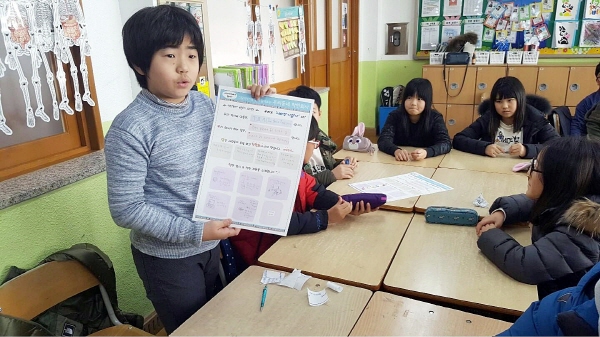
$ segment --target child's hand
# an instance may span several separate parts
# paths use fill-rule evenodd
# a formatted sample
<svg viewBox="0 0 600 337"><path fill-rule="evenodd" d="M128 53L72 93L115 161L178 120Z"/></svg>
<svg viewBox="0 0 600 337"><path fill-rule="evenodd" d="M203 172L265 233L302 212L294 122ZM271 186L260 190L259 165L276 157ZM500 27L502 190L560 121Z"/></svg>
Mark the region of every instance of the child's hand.
<svg viewBox="0 0 600 337"><path fill-rule="evenodd" d="M483 226L482 226L479 232L478 236L480 236L485 232L491 229L498 228L493 224L487 224Z"/></svg>
<svg viewBox="0 0 600 337"><path fill-rule="evenodd" d="M483 227L492 226L494 226L492 228L498 228L502 227L504 220L504 216L503 212L499 211L496 211L491 214L487 216L484 217L476 226L476 234L479 236L484 232L491 228L489 228L485 230L482 230Z"/></svg>
<svg viewBox="0 0 600 337"><path fill-rule="evenodd" d="M333 169L332 172L336 178L336 179L340 180L341 179L349 179L353 177L354 173L352 166L340 163L340 164Z"/></svg>
<svg viewBox="0 0 600 337"><path fill-rule="evenodd" d="M495 158L498 155L504 153L504 151L502 148L495 144L491 144L485 147L485 154L488 156Z"/></svg>
<svg viewBox="0 0 600 337"><path fill-rule="evenodd" d="M379 208L376 208L372 210L371 207L370 203L366 203L366 208L364 201L361 201L355 205L354 208L350 214L355 215L360 215L364 213L368 213L374 211L375 211Z"/></svg>
<svg viewBox="0 0 600 337"><path fill-rule="evenodd" d="M340 196L338 202L332 207L328 211L328 223L337 223L343 220L352 210L352 203L344 201Z"/></svg>
<svg viewBox="0 0 600 337"><path fill-rule="evenodd" d="M427 155L427 151L423 149L417 149L412 152L411 153L412 160L414 160L416 161L425 159Z"/></svg>
<svg viewBox="0 0 600 337"><path fill-rule="evenodd" d="M219 240L225 239L229 237L238 235L241 229L237 228L229 227L232 223L232 219L226 219L221 221L213 220L209 221L204 224L204 228L203 232L202 241Z"/></svg>
<svg viewBox="0 0 600 337"><path fill-rule="evenodd" d="M255 84L251 86L247 88L247 89L251 91L251 96L256 99L258 99L263 96L276 93L276 88L272 88L268 85L260 86L262 85L260 85Z"/></svg>
<svg viewBox="0 0 600 337"><path fill-rule="evenodd" d="M509 149L509 154L514 156L518 155L520 157L524 157L526 154L526 149L524 145L520 143L516 143L516 144L511 145Z"/></svg>
<svg viewBox="0 0 600 337"><path fill-rule="evenodd" d="M358 166L358 160L356 158L352 157L346 157L343 162L343 163L351 166L353 168L351 169L356 169Z"/></svg>
<svg viewBox="0 0 600 337"><path fill-rule="evenodd" d="M401 149L397 149L394 153L395 159L398 161L410 161L411 157L409 152L405 150Z"/></svg>

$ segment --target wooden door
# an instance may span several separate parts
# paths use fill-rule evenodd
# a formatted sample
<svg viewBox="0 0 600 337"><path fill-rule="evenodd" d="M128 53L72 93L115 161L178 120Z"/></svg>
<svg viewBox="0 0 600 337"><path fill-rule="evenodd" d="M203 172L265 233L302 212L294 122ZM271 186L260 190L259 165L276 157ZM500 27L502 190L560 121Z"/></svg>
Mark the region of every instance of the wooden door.
<svg viewBox="0 0 600 337"><path fill-rule="evenodd" d="M549 100L552 106L560 106L565 105L565 101L567 86L567 79L569 75L569 67L546 67L540 66L538 70L538 76L536 94L544 97Z"/></svg>
<svg viewBox="0 0 600 337"><path fill-rule="evenodd" d="M358 72L358 0L300 0L304 6L307 20L309 38L308 45L310 49L307 67L307 73L302 82L314 87L329 87L328 126L328 134L338 145L342 142L344 137L351 133L358 122L358 88L357 84Z"/></svg>
<svg viewBox="0 0 600 337"><path fill-rule="evenodd" d="M478 66L477 69L475 89L475 104L479 104L486 99L489 99L490 97L491 90L497 79L501 78L506 76L507 70L505 66Z"/></svg>
<svg viewBox="0 0 600 337"><path fill-rule="evenodd" d="M455 134L463 130L471 124L473 119L473 105L446 104L446 124L449 134L450 138L453 138Z"/></svg>
<svg viewBox="0 0 600 337"><path fill-rule="evenodd" d="M566 106L575 106L588 95L598 90L598 87L595 80L595 66L574 66L570 68L569 75L569 79L567 87L565 103Z"/></svg>
<svg viewBox="0 0 600 337"><path fill-rule="evenodd" d="M447 66L447 72L448 70L446 81L448 97L447 98L447 103L458 104L474 104L475 102L474 93L476 69L474 67L458 66Z"/></svg>
<svg viewBox="0 0 600 337"><path fill-rule="evenodd" d="M355 100L357 95L353 93L354 82L352 66L352 61L357 55L353 53L352 43L355 39L350 34L355 31L351 25L355 23L352 18L355 13L355 8L353 8L354 1L346 0L332 0L326 2L329 22L328 27L330 28L327 35L327 43L329 50L328 87L330 87L329 100L329 134L333 141L340 145L343 141L344 137L351 133L357 122L357 118L353 104L353 100Z"/></svg>
<svg viewBox="0 0 600 337"><path fill-rule="evenodd" d="M525 89L526 93L530 94L534 94L536 91L538 75L538 66L515 66L513 65L508 67L507 75L515 77L519 79L522 83Z"/></svg>
<svg viewBox="0 0 600 337"><path fill-rule="evenodd" d="M427 79L431 82L433 90L433 103L439 103L440 106L446 104L447 97L443 81L443 67L436 65L423 65L422 70L423 78Z"/></svg>

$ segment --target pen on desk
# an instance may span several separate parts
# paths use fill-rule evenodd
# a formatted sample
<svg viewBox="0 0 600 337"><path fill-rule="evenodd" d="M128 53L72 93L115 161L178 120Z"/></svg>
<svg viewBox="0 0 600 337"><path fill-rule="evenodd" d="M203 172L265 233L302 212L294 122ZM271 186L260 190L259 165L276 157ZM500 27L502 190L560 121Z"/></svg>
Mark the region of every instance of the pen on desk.
<svg viewBox="0 0 600 337"><path fill-rule="evenodd" d="M262 296L260 306L260 311L262 312L266 299L267 293L267 285L265 285L262 292Z"/></svg>

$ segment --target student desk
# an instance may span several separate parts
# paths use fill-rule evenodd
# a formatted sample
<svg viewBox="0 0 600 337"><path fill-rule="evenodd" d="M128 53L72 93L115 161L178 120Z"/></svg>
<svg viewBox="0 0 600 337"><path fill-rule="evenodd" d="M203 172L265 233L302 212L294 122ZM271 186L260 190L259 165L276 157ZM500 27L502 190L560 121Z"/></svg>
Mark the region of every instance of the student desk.
<svg viewBox="0 0 600 337"><path fill-rule="evenodd" d="M326 304L316 307L308 306L307 288L318 291L326 287L326 281L312 278L305 283L301 291L273 284L269 285L266 301L262 313L259 308L264 285L260 283L262 274L265 269L257 266L251 266L220 292L216 296L173 332L173 336L215 336L219 335L234 336L289 336L300 335L345 336L349 334L372 294L372 291L345 285L342 293L326 290L329 300Z"/></svg>
<svg viewBox="0 0 600 337"><path fill-rule="evenodd" d="M485 216L489 214L488 210L491 205L498 197L522 193L526 192L527 184L527 179L526 175L492 173L488 172L442 168L438 168L432 177L432 179L454 188L453 190L420 196L415 206L415 211L420 212L424 212L428 206L446 206L466 208L471 208L476 210L480 216ZM474 206L473 201L482 193L489 206L484 208Z"/></svg>
<svg viewBox="0 0 600 337"><path fill-rule="evenodd" d="M375 292L351 333L350 336L474 336L492 336L505 330L510 327L511 323L440 306L384 292Z"/></svg>
<svg viewBox="0 0 600 337"><path fill-rule="evenodd" d="M433 224L427 224L423 215L415 215L384 280L384 288L392 292L437 300L466 306L515 315L520 315L532 302L537 300L537 290L536 286L518 282L502 272L479 251L474 227ZM526 226L505 227L507 232L523 245L531 244L531 230Z"/></svg>
<svg viewBox="0 0 600 337"><path fill-rule="evenodd" d="M340 195L358 193L360 192L348 185L351 183L366 181L394 176L414 172L419 173L426 177L431 178L435 171L434 168L419 167L400 165L388 165L370 162L361 162L358 167L353 178L339 180L328 186L328 189ZM389 202L380 208L412 213L419 196L415 196L410 198Z"/></svg>
<svg viewBox="0 0 600 337"><path fill-rule="evenodd" d="M329 225L328 229L318 233L285 237L281 238L259 258L259 264L277 269L290 271L295 268L313 276L375 290L380 288L383 278L413 215L412 213L405 213L380 210L375 212L356 216L349 215L341 223Z"/></svg>
<svg viewBox="0 0 600 337"><path fill-rule="evenodd" d="M488 172L509 174L526 175L522 172L518 173L513 172L512 169L516 164L524 162L529 162L532 160L512 157L498 157L494 158L487 156L476 155L452 149L449 153L445 155L439 166L441 168L466 169L466 170Z"/></svg>
<svg viewBox="0 0 600 337"><path fill-rule="evenodd" d="M389 155L383 152L379 151L376 144L374 144L376 151L372 156L368 153L343 150L338 151L334 155L334 159L343 159L347 157L355 157L360 162L369 162L387 164L406 165L410 166L423 167L437 168L442 161L445 155L425 159L420 161L397 161L394 156ZM414 147L401 147L410 152L417 148Z"/></svg>

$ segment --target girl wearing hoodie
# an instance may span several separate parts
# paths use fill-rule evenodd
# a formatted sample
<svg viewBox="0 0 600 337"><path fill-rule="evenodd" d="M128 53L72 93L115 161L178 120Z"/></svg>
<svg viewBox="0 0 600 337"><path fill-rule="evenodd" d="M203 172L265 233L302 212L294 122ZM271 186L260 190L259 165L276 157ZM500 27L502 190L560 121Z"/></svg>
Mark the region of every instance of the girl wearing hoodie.
<svg viewBox="0 0 600 337"><path fill-rule="evenodd" d="M555 291L576 285L583 275L599 261L600 255L600 203L600 143L579 137L567 137L550 141L532 161L528 174L528 186L525 194L497 198L490 209L490 215L483 218L475 227L478 238L477 244L482 253L504 272L520 282L538 285L538 295L540 299ZM522 246L513 238L500 228L505 224L513 224L528 221L532 223L532 245Z"/></svg>

